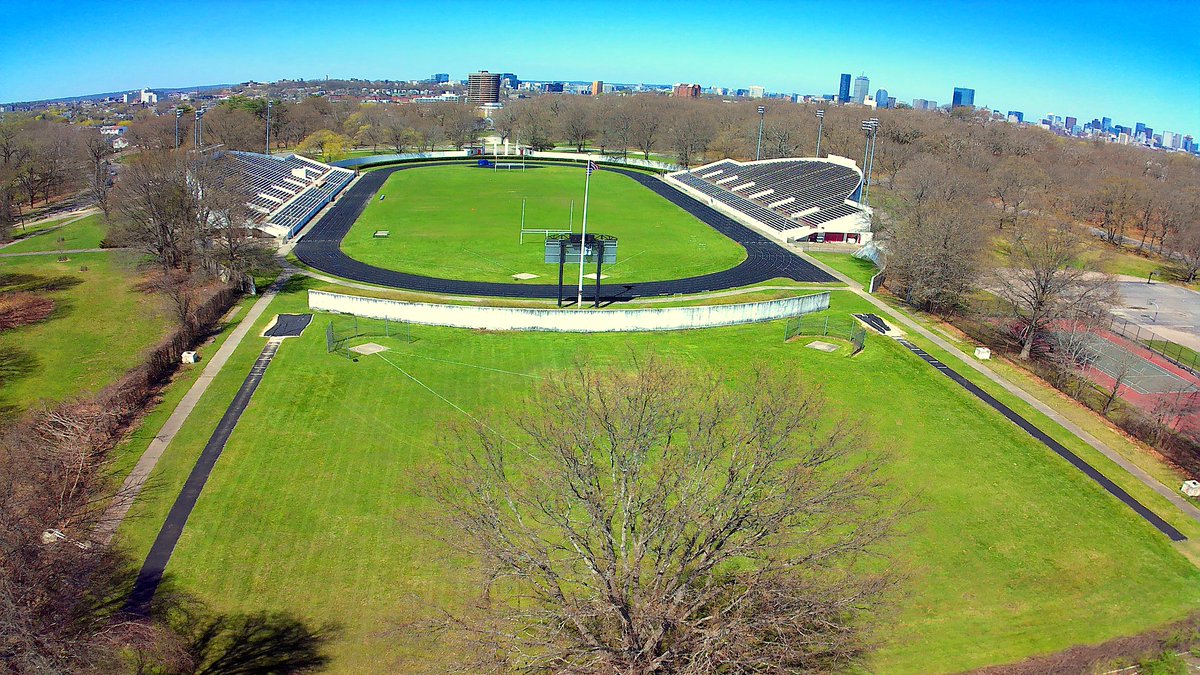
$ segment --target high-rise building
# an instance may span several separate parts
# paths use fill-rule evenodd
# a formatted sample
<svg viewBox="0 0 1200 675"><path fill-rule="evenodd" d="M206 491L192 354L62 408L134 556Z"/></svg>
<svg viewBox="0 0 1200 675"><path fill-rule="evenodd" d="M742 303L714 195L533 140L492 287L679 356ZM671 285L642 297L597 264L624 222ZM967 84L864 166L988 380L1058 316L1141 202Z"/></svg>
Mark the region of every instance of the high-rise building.
<svg viewBox="0 0 1200 675"><path fill-rule="evenodd" d="M974 107L974 90L970 88L960 87L955 87L953 91L952 107Z"/></svg>
<svg viewBox="0 0 1200 675"><path fill-rule="evenodd" d="M604 84L602 80L593 81L590 92L592 96L601 96L604 92Z"/></svg>
<svg viewBox="0 0 1200 675"><path fill-rule="evenodd" d="M564 84L561 82L555 82L553 83L545 83L543 86L543 91L547 93L563 93L564 89Z"/></svg>
<svg viewBox="0 0 1200 675"><path fill-rule="evenodd" d="M748 94L750 98L763 98L765 94L765 89L763 86L753 85L748 88Z"/></svg>
<svg viewBox="0 0 1200 675"><path fill-rule="evenodd" d="M864 75L860 75L854 79L853 98L854 102L861 104L864 102L868 95L869 85L869 79Z"/></svg>
<svg viewBox="0 0 1200 675"><path fill-rule="evenodd" d="M487 70L468 74L468 103L479 105L499 102L500 82L500 74L489 73Z"/></svg>
<svg viewBox="0 0 1200 675"><path fill-rule="evenodd" d="M436 73L431 76L431 81L438 84L445 83L449 81L449 73Z"/></svg>
<svg viewBox="0 0 1200 675"><path fill-rule="evenodd" d="M849 74L841 74L838 98L838 102L845 103L850 101L851 77L853 77Z"/></svg>
<svg viewBox="0 0 1200 675"><path fill-rule="evenodd" d="M887 107L891 109L896 108L897 99L894 97L889 96L887 100Z"/></svg>
<svg viewBox="0 0 1200 675"><path fill-rule="evenodd" d="M876 93L875 98L878 107L883 108L888 108L889 95L886 89L879 89Z"/></svg>
<svg viewBox="0 0 1200 675"><path fill-rule="evenodd" d="M936 110L938 106L936 101L923 99L914 99L912 105L913 108L919 110Z"/></svg>
<svg viewBox="0 0 1200 675"><path fill-rule="evenodd" d="M1162 131L1162 147L1168 149L1177 149L1181 146L1182 140L1180 135L1170 131Z"/></svg>
<svg viewBox="0 0 1200 675"><path fill-rule="evenodd" d="M678 97L697 97L700 95L701 89L700 85L696 84L676 84L673 89L673 96Z"/></svg>
<svg viewBox="0 0 1200 675"><path fill-rule="evenodd" d="M502 87L506 87L511 89L515 89L519 86L521 82L514 73L500 73L500 82Z"/></svg>
<svg viewBox="0 0 1200 675"><path fill-rule="evenodd" d="M1101 124L1101 129L1106 132L1111 131L1113 127L1112 120L1110 117L1102 117Z"/></svg>
<svg viewBox="0 0 1200 675"><path fill-rule="evenodd" d="M1008 118L1015 118L1015 122L1019 123L1023 123L1023 112L1019 111L1014 111L1010 110L1008 113Z"/></svg>
<svg viewBox="0 0 1200 675"><path fill-rule="evenodd" d="M1066 116L1064 124L1065 128L1068 132L1072 132L1077 124L1077 118L1072 116Z"/></svg>

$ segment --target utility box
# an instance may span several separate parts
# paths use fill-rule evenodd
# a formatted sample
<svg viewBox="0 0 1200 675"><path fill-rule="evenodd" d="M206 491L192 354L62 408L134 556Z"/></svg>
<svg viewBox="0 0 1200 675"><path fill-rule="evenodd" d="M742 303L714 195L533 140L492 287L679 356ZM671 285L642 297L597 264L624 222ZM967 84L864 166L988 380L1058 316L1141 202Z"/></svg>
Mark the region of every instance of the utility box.
<svg viewBox="0 0 1200 675"><path fill-rule="evenodd" d="M974 351L974 355L977 359L982 360L990 360L991 354L990 348L984 347L976 347Z"/></svg>
<svg viewBox="0 0 1200 675"><path fill-rule="evenodd" d="M1187 480L1182 485L1181 490L1186 496L1193 497L1200 497L1200 481L1194 480Z"/></svg>
<svg viewBox="0 0 1200 675"><path fill-rule="evenodd" d="M191 364L198 363L200 359L199 354L195 351L183 351L181 357L182 363L187 364Z"/></svg>

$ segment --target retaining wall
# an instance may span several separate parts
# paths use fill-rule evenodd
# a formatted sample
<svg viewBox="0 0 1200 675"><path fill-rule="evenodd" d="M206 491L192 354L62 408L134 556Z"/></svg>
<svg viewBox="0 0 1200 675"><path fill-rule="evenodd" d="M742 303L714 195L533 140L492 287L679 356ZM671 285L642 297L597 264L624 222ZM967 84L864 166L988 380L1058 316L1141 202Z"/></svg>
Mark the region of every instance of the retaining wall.
<svg viewBox="0 0 1200 675"><path fill-rule="evenodd" d="M828 291L805 296L752 303L646 309L575 310L466 306L406 302L309 290L309 309L316 311L334 312L364 317L461 328L518 331L591 332L624 332L696 329L776 320L824 310L829 307L830 295Z"/></svg>

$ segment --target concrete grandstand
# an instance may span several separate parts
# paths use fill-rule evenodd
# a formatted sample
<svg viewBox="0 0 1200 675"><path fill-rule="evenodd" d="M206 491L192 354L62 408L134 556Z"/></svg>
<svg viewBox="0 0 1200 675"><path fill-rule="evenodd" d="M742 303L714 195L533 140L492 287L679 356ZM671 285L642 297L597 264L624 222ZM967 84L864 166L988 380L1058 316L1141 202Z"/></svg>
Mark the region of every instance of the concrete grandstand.
<svg viewBox="0 0 1200 675"><path fill-rule="evenodd" d="M328 165L294 154L276 156L240 151L221 152L223 174L241 181L249 197L247 204L255 215L253 226L265 233L284 240L294 236L354 178L354 171Z"/></svg>
<svg viewBox="0 0 1200 675"><path fill-rule="evenodd" d="M801 241L863 243L871 239L870 208L860 203L863 175L853 161L842 157L830 156L825 158L792 158L742 162L726 159L691 169L667 174L667 181L771 237L784 242Z"/></svg>

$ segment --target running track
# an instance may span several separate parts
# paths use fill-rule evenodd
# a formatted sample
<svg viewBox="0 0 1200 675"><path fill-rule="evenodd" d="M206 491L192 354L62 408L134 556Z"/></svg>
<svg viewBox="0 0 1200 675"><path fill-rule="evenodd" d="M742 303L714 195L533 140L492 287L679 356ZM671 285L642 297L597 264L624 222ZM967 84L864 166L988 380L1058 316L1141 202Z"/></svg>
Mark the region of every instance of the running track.
<svg viewBox="0 0 1200 675"><path fill-rule="evenodd" d="M384 269L355 260L341 251L339 244L389 176L396 171L461 162L440 162L433 164L402 165L364 173L299 241L294 250L298 259L312 268L345 279L387 287L443 294L515 298L558 298L558 287L554 284L526 284L466 281L430 277ZM635 297L701 293L746 286L781 277L801 282L836 282L835 278L758 233L650 175L635 171L607 167L602 170L626 175L743 246L748 254L746 260L733 268L705 275L674 280L647 282L625 285L601 284L601 296L604 301L625 300Z"/></svg>

